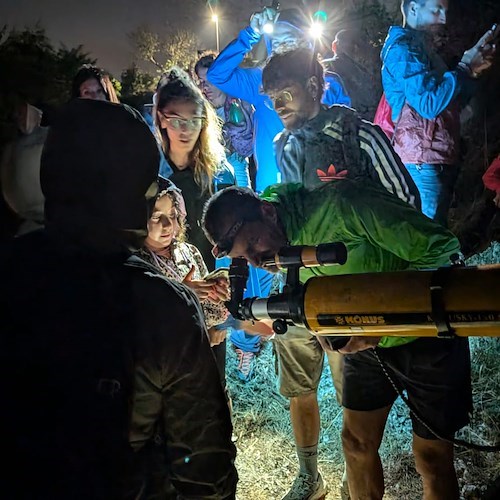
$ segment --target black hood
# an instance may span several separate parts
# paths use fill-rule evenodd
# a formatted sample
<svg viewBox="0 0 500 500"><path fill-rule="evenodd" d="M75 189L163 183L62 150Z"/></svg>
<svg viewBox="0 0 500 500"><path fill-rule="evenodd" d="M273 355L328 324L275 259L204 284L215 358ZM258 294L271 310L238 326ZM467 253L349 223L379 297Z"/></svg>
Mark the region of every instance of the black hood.
<svg viewBox="0 0 500 500"><path fill-rule="evenodd" d="M47 227L53 227L75 242L106 251L113 251L128 244L127 234L146 234L149 206L145 194L158 176L159 152L154 138L139 112L129 107L96 100L76 99L66 104L48 134L41 160L41 186L46 199L45 212ZM156 195L150 192L149 197Z"/></svg>

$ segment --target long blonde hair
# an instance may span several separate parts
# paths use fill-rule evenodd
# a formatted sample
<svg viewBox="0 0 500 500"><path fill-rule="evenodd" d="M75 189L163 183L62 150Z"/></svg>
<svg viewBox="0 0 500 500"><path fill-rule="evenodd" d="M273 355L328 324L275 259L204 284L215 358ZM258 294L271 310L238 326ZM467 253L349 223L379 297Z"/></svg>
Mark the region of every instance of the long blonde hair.
<svg viewBox="0 0 500 500"><path fill-rule="evenodd" d="M154 109L154 118L157 132L160 138L164 152L168 156L170 148L170 144L167 132L161 128L158 112L173 101L186 101L195 103L202 108L203 123L199 137L191 153L195 181L201 188L203 192L212 192L213 179L224 158L224 149L222 145L222 134L221 123L212 107L185 71L177 67L173 67L161 77L157 90Z"/></svg>

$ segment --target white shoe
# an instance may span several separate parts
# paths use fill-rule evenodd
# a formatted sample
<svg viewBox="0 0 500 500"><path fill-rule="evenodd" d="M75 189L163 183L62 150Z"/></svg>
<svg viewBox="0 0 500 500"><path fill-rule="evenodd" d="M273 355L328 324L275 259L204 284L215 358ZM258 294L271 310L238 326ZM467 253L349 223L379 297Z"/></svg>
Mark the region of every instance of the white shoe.
<svg viewBox="0 0 500 500"><path fill-rule="evenodd" d="M299 474L296 478L289 492L284 496L282 500L320 500L324 499L328 491L320 473L319 472L317 477L315 480L311 475L305 474Z"/></svg>

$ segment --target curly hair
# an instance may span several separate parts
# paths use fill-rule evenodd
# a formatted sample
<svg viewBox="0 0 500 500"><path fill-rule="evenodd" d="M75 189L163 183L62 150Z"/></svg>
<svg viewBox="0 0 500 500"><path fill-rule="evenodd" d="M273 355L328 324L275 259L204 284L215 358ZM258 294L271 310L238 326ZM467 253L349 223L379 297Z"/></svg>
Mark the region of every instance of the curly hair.
<svg viewBox="0 0 500 500"><path fill-rule="evenodd" d="M202 108L203 124L197 141L191 153L191 157L193 162L194 178L197 184L201 187L202 191L212 193L212 184L213 178L225 156L222 144L222 133L220 121L212 107L185 71L177 67L173 67L161 77L156 95L154 111L154 118L157 132L160 138L164 152L168 156L170 147L169 139L166 131L161 128L158 112L174 101L182 101L194 103Z"/></svg>
<svg viewBox="0 0 500 500"><path fill-rule="evenodd" d="M205 204L202 219L202 227L208 240L214 243L219 244L224 235L220 233L224 225L229 221L233 224L236 221L253 221L261 219L261 214L260 207L264 203L252 189L238 186L231 186L214 194Z"/></svg>
<svg viewBox="0 0 500 500"><path fill-rule="evenodd" d="M314 51L307 48L297 48L285 52L273 54L269 59L263 71L262 80L262 84L264 92L273 91L284 87L290 83L297 83L304 85L310 77L315 76L321 89L324 87L324 69L318 59L317 55Z"/></svg>

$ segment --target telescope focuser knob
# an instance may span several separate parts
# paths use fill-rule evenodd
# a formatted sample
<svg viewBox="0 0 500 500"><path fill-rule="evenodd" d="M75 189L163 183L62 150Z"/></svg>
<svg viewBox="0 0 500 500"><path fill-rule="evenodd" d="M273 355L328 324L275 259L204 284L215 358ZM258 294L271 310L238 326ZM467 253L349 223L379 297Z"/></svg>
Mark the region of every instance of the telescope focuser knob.
<svg viewBox="0 0 500 500"><path fill-rule="evenodd" d="M273 322L272 326L273 330L276 334L281 335L286 333L288 329L288 326L285 319L277 319Z"/></svg>
<svg viewBox="0 0 500 500"><path fill-rule="evenodd" d="M452 267L464 267L465 265L465 261L464 256L460 253L455 253L450 256L450 259Z"/></svg>

